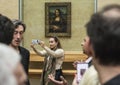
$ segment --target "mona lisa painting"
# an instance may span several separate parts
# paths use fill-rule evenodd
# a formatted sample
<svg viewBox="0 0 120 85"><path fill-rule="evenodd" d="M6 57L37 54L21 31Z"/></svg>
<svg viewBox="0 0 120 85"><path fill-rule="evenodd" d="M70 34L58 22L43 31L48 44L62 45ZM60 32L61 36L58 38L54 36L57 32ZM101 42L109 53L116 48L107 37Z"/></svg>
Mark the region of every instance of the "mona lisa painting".
<svg viewBox="0 0 120 85"><path fill-rule="evenodd" d="M71 4L70 2L66 2L62 3L63 2L55 3L47 3L49 2L45 3L45 35L46 37L51 36L55 36L53 35L57 36L66 37L70 37L71 35Z"/></svg>

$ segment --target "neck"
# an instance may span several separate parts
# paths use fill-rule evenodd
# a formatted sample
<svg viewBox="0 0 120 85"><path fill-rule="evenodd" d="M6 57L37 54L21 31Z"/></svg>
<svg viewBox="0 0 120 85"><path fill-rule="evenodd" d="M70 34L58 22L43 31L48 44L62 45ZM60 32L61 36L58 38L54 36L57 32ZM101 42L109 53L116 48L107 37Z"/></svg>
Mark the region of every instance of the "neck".
<svg viewBox="0 0 120 85"><path fill-rule="evenodd" d="M58 48L56 47L50 49L53 50L54 50L54 51Z"/></svg>
<svg viewBox="0 0 120 85"><path fill-rule="evenodd" d="M100 81L100 82L102 85L116 76L120 74L120 66L105 66L98 64L96 64L95 67L98 72L99 77Z"/></svg>
<svg viewBox="0 0 120 85"><path fill-rule="evenodd" d="M16 50L18 53L19 51L19 50L18 46L10 45L10 46Z"/></svg>

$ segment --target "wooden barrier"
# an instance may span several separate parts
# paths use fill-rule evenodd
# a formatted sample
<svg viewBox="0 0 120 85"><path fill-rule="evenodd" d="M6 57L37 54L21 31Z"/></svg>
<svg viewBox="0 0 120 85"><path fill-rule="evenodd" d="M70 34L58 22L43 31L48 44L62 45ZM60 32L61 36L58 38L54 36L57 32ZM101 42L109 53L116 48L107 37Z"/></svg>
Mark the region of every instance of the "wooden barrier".
<svg viewBox="0 0 120 85"><path fill-rule="evenodd" d="M66 50L65 55L64 63L68 63L71 62L72 63L77 60L81 61L82 60L86 60L87 56L82 53L83 52L77 51L67 51ZM42 57L38 55L32 51L33 52L29 52L31 53L30 56L30 63L33 62L44 62L44 57ZM29 76L31 77L35 76L34 77L36 76L41 77L39 76L42 72L42 67L41 69L35 68L29 68ZM76 70L74 69L63 69L63 74L66 75L74 75L75 72L76 74Z"/></svg>

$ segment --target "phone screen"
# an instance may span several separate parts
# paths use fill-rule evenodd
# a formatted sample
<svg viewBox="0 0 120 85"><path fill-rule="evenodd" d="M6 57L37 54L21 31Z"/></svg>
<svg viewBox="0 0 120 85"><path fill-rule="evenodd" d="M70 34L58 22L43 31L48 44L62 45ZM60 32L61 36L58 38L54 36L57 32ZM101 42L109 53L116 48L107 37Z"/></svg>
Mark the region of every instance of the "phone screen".
<svg viewBox="0 0 120 85"><path fill-rule="evenodd" d="M88 63L78 63L77 66L77 81L79 82L82 78L83 75L88 68Z"/></svg>

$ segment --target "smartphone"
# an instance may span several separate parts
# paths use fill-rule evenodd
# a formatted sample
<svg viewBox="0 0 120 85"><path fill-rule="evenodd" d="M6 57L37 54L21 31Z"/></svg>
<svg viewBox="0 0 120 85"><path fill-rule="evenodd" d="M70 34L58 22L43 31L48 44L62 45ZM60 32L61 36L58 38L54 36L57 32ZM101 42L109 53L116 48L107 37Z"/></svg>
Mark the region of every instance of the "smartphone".
<svg viewBox="0 0 120 85"><path fill-rule="evenodd" d="M77 66L77 82L81 82L79 81L81 80L83 75L88 68L88 63L78 63Z"/></svg>
<svg viewBox="0 0 120 85"><path fill-rule="evenodd" d="M32 44L39 44L40 42L41 41L37 39L33 39L32 42Z"/></svg>

